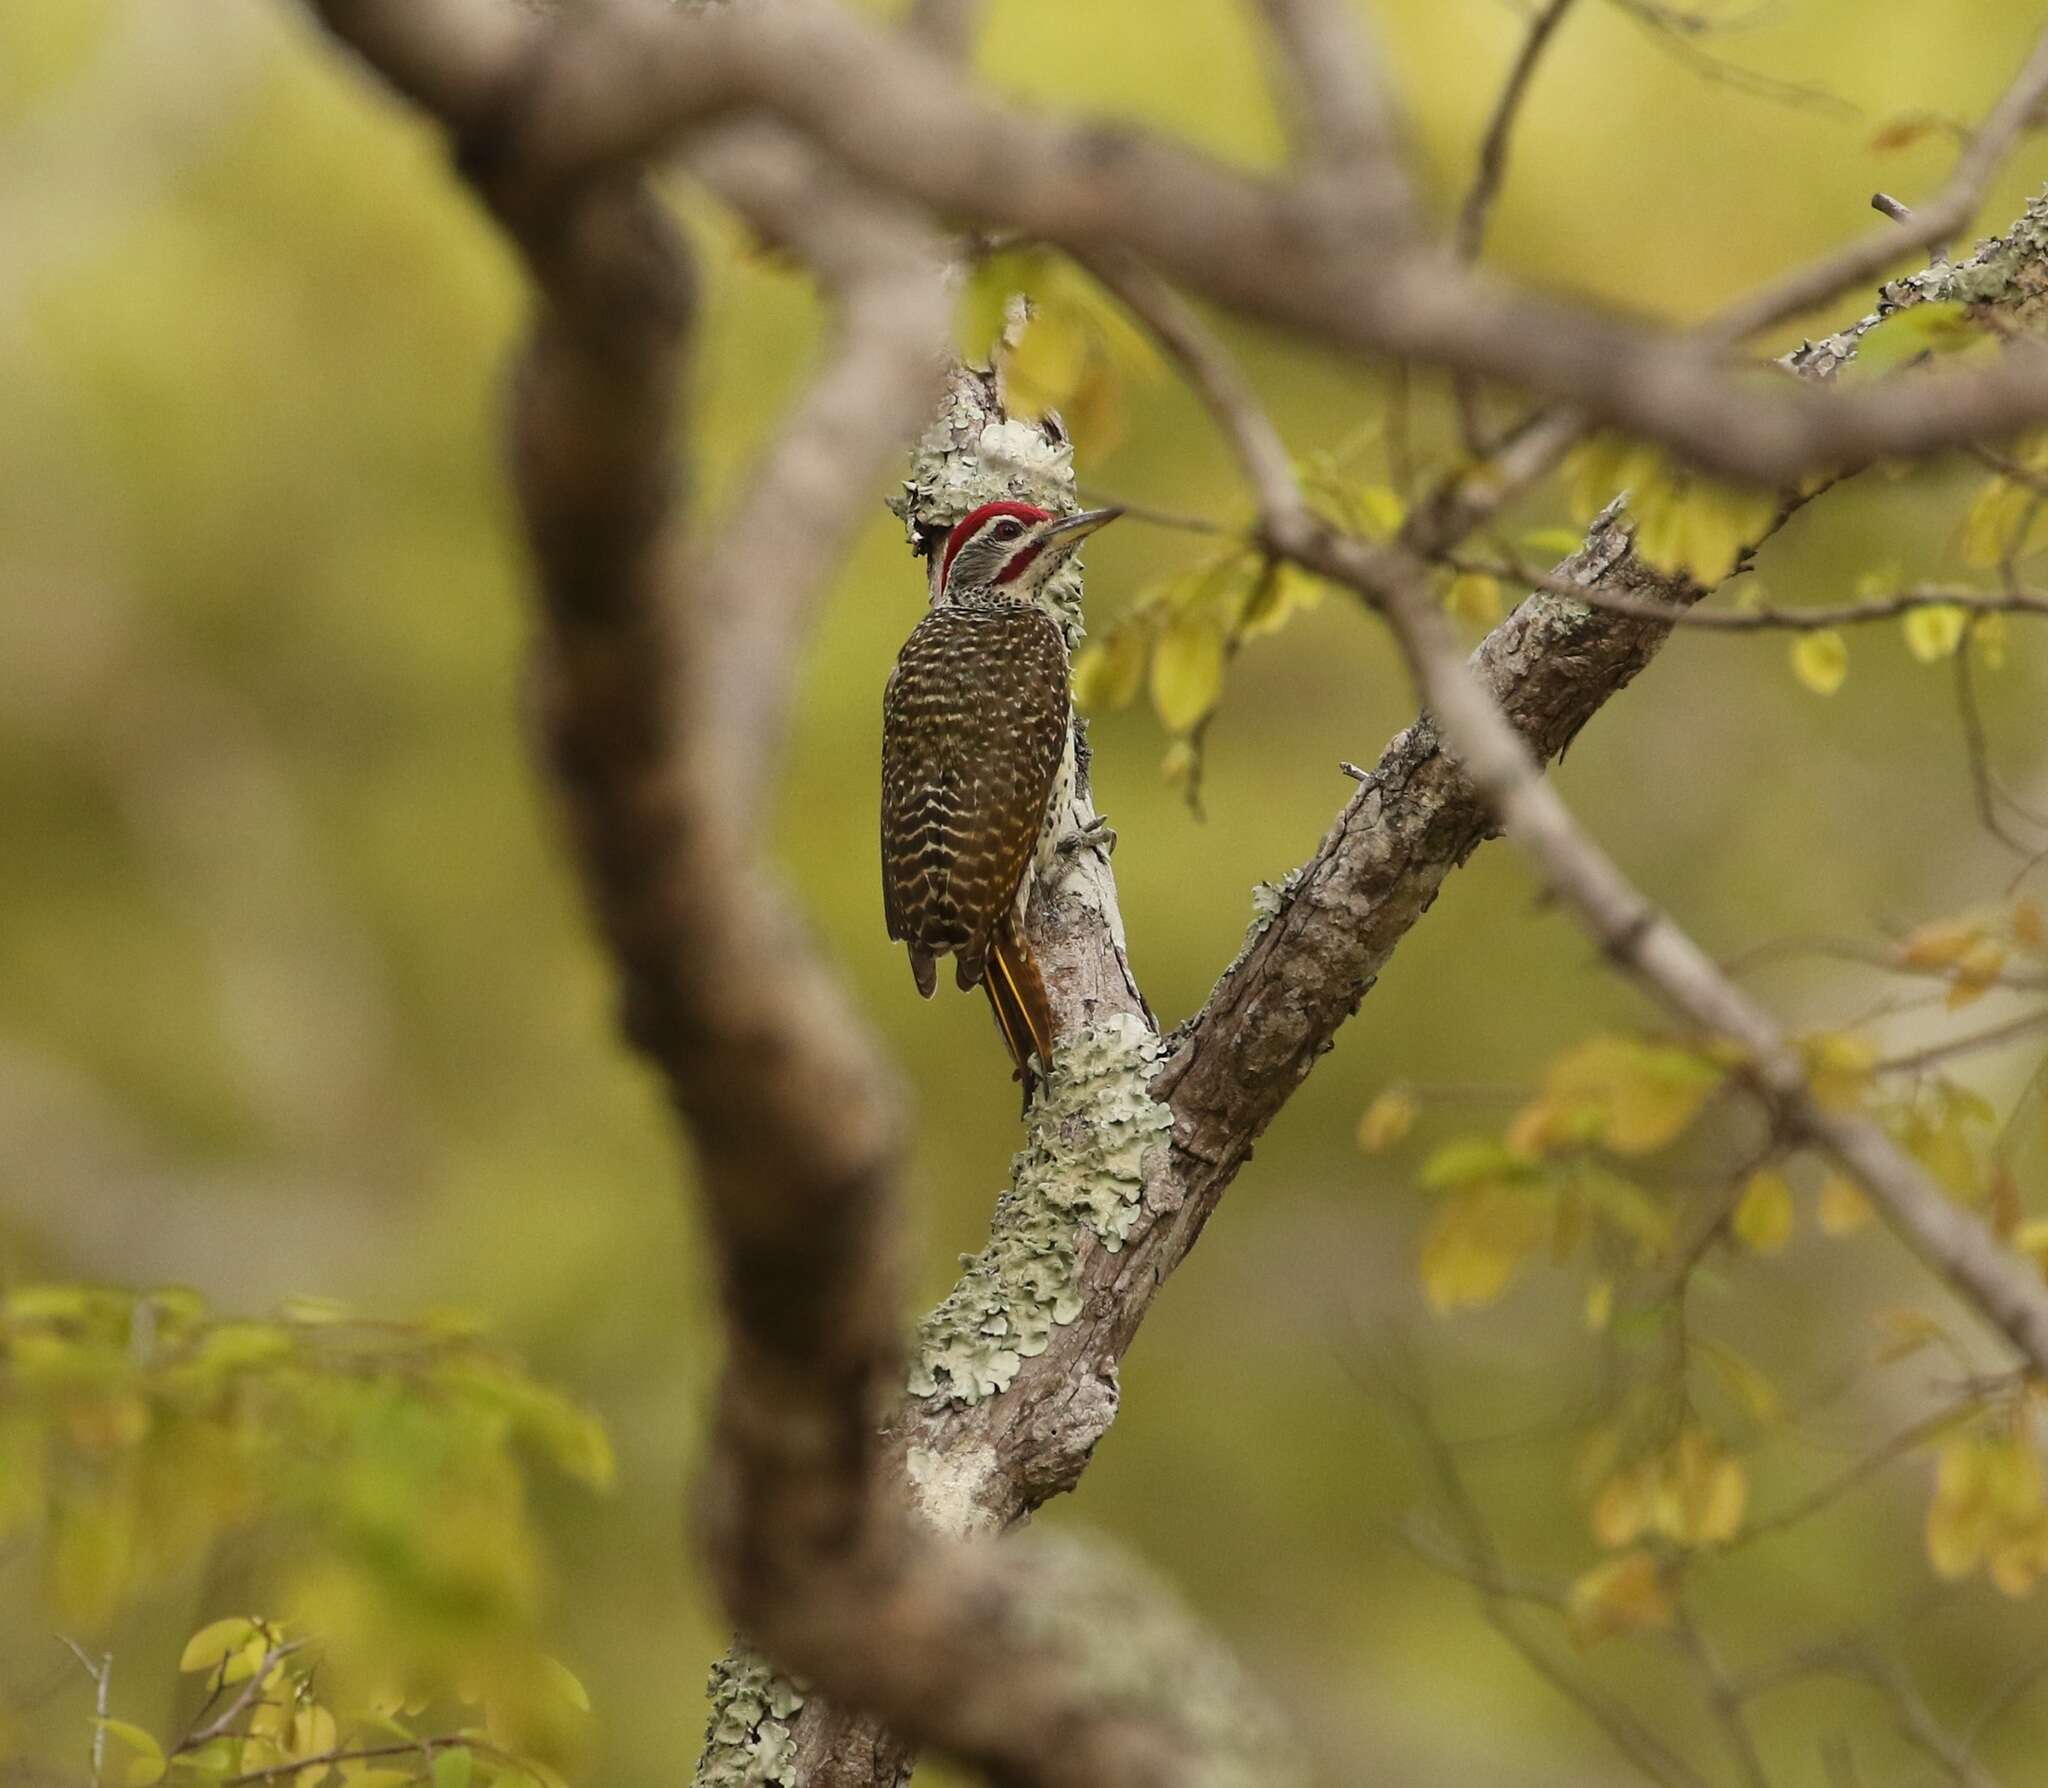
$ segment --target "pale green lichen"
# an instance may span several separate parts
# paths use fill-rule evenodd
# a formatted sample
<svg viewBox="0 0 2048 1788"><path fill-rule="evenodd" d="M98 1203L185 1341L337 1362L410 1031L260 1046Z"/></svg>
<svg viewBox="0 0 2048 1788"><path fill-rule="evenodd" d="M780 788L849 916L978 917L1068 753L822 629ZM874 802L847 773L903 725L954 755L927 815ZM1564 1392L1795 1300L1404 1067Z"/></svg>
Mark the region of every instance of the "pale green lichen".
<svg viewBox="0 0 2048 1788"><path fill-rule="evenodd" d="M704 1745L694 1780L697 1788L795 1788L798 1778L790 1722L805 1702L802 1693L757 1656L737 1646L713 1666L708 1687L711 1702Z"/></svg>
<svg viewBox="0 0 2048 1788"><path fill-rule="evenodd" d="M1886 283L1880 290L1876 309L1836 335L1803 344L1786 357L1793 369L1824 380L1834 377L1855 355L1862 338L1895 312L1927 302L1999 305L2024 311L2048 295L2048 190L2029 199L2022 215L2003 235L1984 240L1962 261L1938 260L1924 268Z"/></svg>
<svg viewBox="0 0 2048 1788"><path fill-rule="evenodd" d="M1012 1183L997 1203L988 1247L963 1261L963 1277L921 1326L908 1379L911 1393L969 1406L1008 1388L1024 1360L1044 1352L1056 1327L1073 1321L1080 1313L1076 1242L1084 1229L1112 1253L1122 1247L1142 1213L1145 1157L1172 1123L1170 1111L1151 1097L1150 1084L1158 1059L1158 1040L1135 1015L1121 1014L1061 1042L1051 1074L1033 1104L1026 1146L1014 1157Z"/></svg>
<svg viewBox="0 0 2048 1788"><path fill-rule="evenodd" d="M1239 951L1248 949L1284 911L1301 879L1302 871L1298 866L1278 882L1259 882L1254 885L1251 895L1252 915Z"/></svg>
<svg viewBox="0 0 2048 1788"><path fill-rule="evenodd" d="M1022 1637L1059 1657L1097 1705L1134 1715L1179 1740L1185 1761L1175 1779L1181 1788L1303 1788L1313 1778L1300 1743L1269 1697L1166 1584L1130 1553L1098 1536L1039 1532L1027 1540L1033 1594L1019 1602Z"/></svg>
<svg viewBox="0 0 2048 1788"><path fill-rule="evenodd" d="M1071 445L1055 414L1033 423L1006 415L992 373L985 369L955 365L937 413L913 452L911 474L889 506L904 521L911 546L922 554L956 521L982 503L1010 497L1059 512L1076 509ZM1082 575L1077 560L1070 560L1039 590L1038 599L1063 624L1070 646L1082 638Z"/></svg>

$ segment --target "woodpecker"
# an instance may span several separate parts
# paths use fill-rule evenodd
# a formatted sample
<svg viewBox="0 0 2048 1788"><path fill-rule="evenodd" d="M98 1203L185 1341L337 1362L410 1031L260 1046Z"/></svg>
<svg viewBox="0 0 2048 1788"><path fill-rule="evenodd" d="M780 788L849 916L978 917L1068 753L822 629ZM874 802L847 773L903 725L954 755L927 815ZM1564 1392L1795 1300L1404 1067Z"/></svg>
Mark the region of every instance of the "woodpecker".
<svg viewBox="0 0 2048 1788"><path fill-rule="evenodd" d="M1020 501L982 504L952 528L942 549L933 604L902 647L884 693L880 851L888 936L905 944L920 995L934 994L937 958L952 954L959 988L983 985L1029 1106L1037 1075L1051 1064L1055 1034L1050 1002L1023 927L1035 882L1055 861L1074 791L1075 765L1068 655L1062 625L1037 601L1038 592L1087 537L1123 512L1115 507L1062 516Z"/></svg>

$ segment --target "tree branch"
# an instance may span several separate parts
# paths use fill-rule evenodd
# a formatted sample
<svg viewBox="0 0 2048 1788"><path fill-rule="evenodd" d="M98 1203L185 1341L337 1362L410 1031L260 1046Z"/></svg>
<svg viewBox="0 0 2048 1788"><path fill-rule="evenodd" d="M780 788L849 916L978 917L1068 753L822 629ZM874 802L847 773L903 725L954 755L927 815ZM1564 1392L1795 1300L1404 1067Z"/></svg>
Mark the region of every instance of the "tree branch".
<svg viewBox="0 0 2048 1788"><path fill-rule="evenodd" d="M1551 38L1576 0L1547 0L1532 19L1491 115L1479 151L1477 171L1460 208L1453 233L1454 250L1462 260L1474 260L1482 249L1487 222L1504 178L1512 134L1533 77Z"/></svg>
<svg viewBox="0 0 2048 1788"><path fill-rule="evenodd" d="M1268 31L1284 63L1291 93L1283 97L1282 113L1294 126L1297 158L1311 188L1321 192L1334 218L1360 220L1368 227L1408 234L1415 226L1415 200L1403 166L1398 115L1364 21L1342 0L1257 0Z"/></svg>
<svg viewBox="0 0 2048 1788"><path fill-rule="evenodd" d="M981 96L927 47L815 0L788 0L769 8L679 14L651 0L611 0L571 26L533 68L514 165L558 178L641 161L738 108L771 111L863 177L939 213L1087 249L1129 251L1221 302L1335 345L1430 362L1555 397L1730 476L1782 483L1826 464L1917 454L2009 434L2048 415L2048 355L2011 352L1995 367L1830 393L1759 383L1713 342L1517 289L1396 228L1331 230L1317 194L1249 176L1142 132L1060 120ZM488 102L473 55L434 75L403 0L332 0L384 44L401 76L439 83L449 116L471 117ZM492 0L442 0L446 13L503 36Z"/></svg>
<svg viewBox="0 0 2048 1788"><path fill-rule="evenodd" d="M1189 1251L1262 1132L1323 1053L1452 871L1495 830L1491 811L1425 715L1392 742L1307 863L1259 894L1248 942L1191 1023L1160 1044L1126 961L1113 877L1095 853L1082 852L1052 895L1033 904L1032 931L1063 1027L1092 1035L1116 1158L1068 1159L1050 1180L1034 1151L999 1205L993 1242L924 1326L913 1392L891 1425L890 1443L929 1521L946 1533L999 1531L1075 1484L1116 1413L1117 1366L1162 1284ZM1647 614L1610 614L1559 594L1526 600L1479 648L1473 667L1535 753L1552 757L1653 657L1670 633L1670 614L1706 592L1639 564L1618 509L1608 511L1552 579L1657 605ZM1071 502L1071 468L1064 436L1007 418L989 377L960 373L920 451L904 512L922 543L982 499L1016 494L1053 506ZM1103 255L1089 265L1155 329L1229 434L1258 493L1286 515L1294 487L1287 452L1240 375L1185 304L1126 257ZM839 1788L893 1783L908 1754L871 1725L813 1705L796 1722L796 1780ZM1894 303L1934 299L1996 267L2008 275L2021 321L2048 280L2048 247L2025 225L1974 260L1893 286ZM1541 471L1573 434L1571 417L1546 417L1500 452L1495 490ZM1486 506L1463 484L1418 513L1419 543L1454 539ZM1878 319L1873 315L1791 357L1802 377L1830 379ZM1114 1217L1108 1232L1047 1195L1064 1182ZM1156 1125L1165 1148L1128 1146ZM1093 817L1084 787L1075 820Z"/></svg>
<svg viewBox="0 0 2048 1788"><path fill-rule="evenodd" d="M1552 891L1567 901L1614 962L1703 1035L1738 1044L1746 1054L1745 1076L1770 1107L1783 1136L1821 1148L1858 1181L1923 1264L2004 1335L2036 1370L2048 1373L2048 1292L1980 1221L1960 1210L1872 1119L1824 1106L1809 1091L1805 1064L1775 1021L1727 977L1670 918L1657 911L1578 825L1541 771L1539 758L1464 660L1454 632L1427 592L1424 564L1400 546L1378 550L1334 535L1306 546L1302 562L1366 596L1393 624L1427 705L1437 718L1465 773L1507 833L1534 861Z"/></svg>
<svg viewBox="0 0 2048 1788"><path fill-rule="evenodd" d="M1553 748L1530 737L1521 714L1506 708L1526 687L1497 692L1487 686L1486 652L1508 623L1466 665L1449 623L1429 595L1421 543L1412 535L1378 550L1339 533L1307 514L1297 491L1281 489L1262 529L1278 550L1367 598L1394 626L1431 715L1440 723L1471 787L1620 965L1708 1037L1735 1041L1749 1051L1751 1080L1772 1109L1783 1134L1821 1147L1865 1186L1908 1246L1971 1307L2001 1331L2037 1370L2048 1372L2048 1294L1983 1225L1959 1210L1874 1121L1825 1106L1809 1094L1805 1067L1780 1027L1667 918L1657 913L1581 830L1540 770ZM1220 350L1191 333L1191 319L1180 314L1161 335L1180 354L1262 492L1271 478L1263 419L1219 365ZM1256 1107L1245 1108L1243 1081L1211 1064L1204 1095L1214 1103L1239 1106L1233 1128L1248 1142L1265 1121ZM1250 1012L1277 986L1271 963L1250 985ZM1190 1039L1190 1056L1199 1056L1216 1004L1213 994ZM1683 580L1662 606L1684 606L1703 592ZM1282 976L1300 965L1290 951L1280 963ZM1650 603L1650 625L1670 626ZM1313 1057L1291 1054L1302 1075ZM1592 582L1573 566L1569 581Z"/></svg>
<svg viewBox="0 0 2048 1788"><path fill-rule="evenodd" d="M839 349L798 404L732 516L709 538L685 539L672 504L680 363L692 308L690 269L667 219L631 177L578 178L507 152L552 41L494 33L482 45L518 59L493 68L461 30L461 12L413 3L391 66L460 130L466 171L524 256L542 301L513 404L515 477L540 584L542 734L591 904L619 972L627 1036L660 1074L694 1144L730 1342L703 1515L711 1563L728 1608L781 1661L894 1725L1016 1784L1215 1782L1198 1725L1102 1684L1042 1602L1029 1556L946 1541L913 1526L878 1435L902 1368L892 1244L901 1124L893 1079L761 863L758 816L813 590L859 524L865 493L927 402L945 339L950 297L918 233L842 190L791 202L808 171L771 137L743 133L713 147L709 171L824 272L842 311ZM374 57L389 9L326 0L328 24ZM803 509L808 538L769 522Z"/></svg>
<svg viewBox="0 0 2048 1788"><path fill-rule="evenodd" d="M1967 226L2019 135L2035 124L2048 90L2048 32L2043 32L2022 69L1977 130L1968 137L1947 182L1933 198L1840 251L1748 296L1708 324L1707 333L1714 339L1734 342L1863 286L1883 270L1916 250L1932 250L1946 244Z"/></svg>

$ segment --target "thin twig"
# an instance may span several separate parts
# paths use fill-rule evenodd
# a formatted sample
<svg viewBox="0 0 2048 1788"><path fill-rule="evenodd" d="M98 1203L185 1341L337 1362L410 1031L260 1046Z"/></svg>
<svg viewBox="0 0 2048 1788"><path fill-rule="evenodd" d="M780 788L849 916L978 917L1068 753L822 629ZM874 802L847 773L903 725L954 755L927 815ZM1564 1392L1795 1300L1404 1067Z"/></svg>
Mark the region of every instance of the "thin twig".
<svg viewBox="0 0 2048 1788"><path fill-rule="evenodd" d="M70 1651L95 1685L95 1714L93 1734L89 1752L90 1774L93 1788L99 1788L103 1778L107 1724L113 1658L111 1654L101 1654L96 1663L78 1642L60 1633L57 1641Z"/></svg>
<svg viewBox="0 0 2048 1788"><path fill-rule="evenodd" d="M1518 54L1498 97L1481 142L1475 176L1459 210L1453 234L1454 251L1464 260L1474 260L1480 253L1491 211L1504 179L1513 131L1545 48L1576 0L1548 0L1531 19Z"/></svg>
<svg viewBox="0 0 2048 1788"><path fill-rule="evenodd" d="M1798 315L1867 282L1906 253L1945 245L1965 228L2009 151L2034 119L2048 91L2048 31L2035 42L2027 61L1963 148L1947 182L1933 198L1845 248L1746 297L1713 319L1702 332L1704 339L1732 343Z"/></svg>
<svg viewBox="0 0 2048 1788"><path fill-rule="evenodd" d="M1722 1732L1729 1750L1748 1788L1770 1788L1770 1778L1747 1720L1742 1697L1729 1677L1714 1646L1680 1596L1675 1598L1674 1630L1680 1646L1701 1678L1702 1692Z"/></svg>
<svg viewBox="0 0 2048 1788"><path fill-rule="evenodd" d="M276 1665L305 1646L305 1639L279 1642L268 1650L235 1699L216 1717L191 1731L172 1749L171 1756L183 1754L227 1733L238 1719L262 1696L266 1680Z"/></svg>
<svg viewBox="0 0 2048 1788"><path fill-rule="evenodd" d="M2048 1010L2038 1010L2023 1014L2005 1023L1955 1039L1923 1047L1907 1053L1881 1059L1875 1071L1888 1074L1916 1072L1959 1057L1998 1047L2048 1028Z"/></svg>
<svg viewBox="0 0 2048 1788"><path fill-rule="evenodd" d="M1477 1591L1485 1619L1545 1681L1569 1700L1607 1736L1621 1754L1663 1788L1708 1788L1707 1781L1651 1728L1602 1688L1571 1670L1519 1621L1514 1603L1520 1596L1503 1572L1497 1546L1449 1445L1445 1442L1422 1398L1401 1386L1395 1375L1354 1357L1352 1364L1361 1381L1401 1409L1464 1554L1459 1575Z"/></svg>
<svg viewBox="0 0 2048 1788"><path fill-rule="evenodd" d="M1989 759L1989 746L1973 679L1971 641L1966 632L1954 652L1954 692L1972 794L1981 825L1997 841L2022 859L2032 858L2036 848L2012 836L1999 819L1997 803L2000 793Z"/></svg>
<svg viewBox="0 0 2048 1788"><path fill-rule="evenodd" d="M1504 582L1571 598L1611 612L1708 632L1749 633L1773 630L1811 632L1850 627L1891 619L1923 608L1955 608L1974 615L2001 614L2048 616L2048 593L2030 590L1989 591L1935 585L1917 586L1882 597L1788 609L1767 605L1729 609L1687 608L1610 589L1589 587L1572 579L1538 571L1519 562L1455 553L1438 555L1446 568L1492 576Z"/></svg>
<svg viewBox="0 0 2048 1788"><path fill-rule="evenodd" d="M1820 1513L1887 1467L1933 1440L1974 1406L1975 1399L1963 1405L1941 1409L1908 1426L1822 1484L1769 1516L1750 1522L1718 1549L1722 1552L1730 1552L1784 1532Z"/></svg>

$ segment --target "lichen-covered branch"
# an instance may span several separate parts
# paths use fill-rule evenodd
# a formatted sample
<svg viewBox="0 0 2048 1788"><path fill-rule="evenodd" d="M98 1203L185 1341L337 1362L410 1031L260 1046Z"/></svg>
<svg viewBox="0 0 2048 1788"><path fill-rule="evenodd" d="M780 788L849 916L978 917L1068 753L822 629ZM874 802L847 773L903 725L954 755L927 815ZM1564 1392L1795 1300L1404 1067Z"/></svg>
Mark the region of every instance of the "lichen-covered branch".
<svg viewBox="0 0 2048 1788"><path fill-rule="evenodd" d="M1396 945L1448 876L1494 829L1490 809L1444 754L1436 726L1427 714L1393 741L1310 858L1281 882L1271 914L1217 985L1169 1064L1165 1081L1178 1114L1200 1126L1214 1154L1238 1134L1248 1148L1368 991ZM1635 556L1623 518L1612 510L1595 523L1584 544L1482 642L1471 662L1480 684L1539 759L1552 758L1660 650L1674 623L1665 616L1691 607L1707 593L1689 579L1653 570ZM2016 330L2036 325L2048 305L2048 192L2010 230L1955 266L1942 262L1884 288L1878 308L1834 336L1802 345L1785 364L1804 379L1829 380L1854 357L1859 339L1899 307L1939 300L1983 305ZM1328 530L1296 527L1279 544L1314 556ZM1586 587L1587 603L1564 592Z"/></svg>
<svg viewBox="0 0 2048 1788"><path fill-rule="evenodd" d="M912 1391L891 1425L891 1444L928 1520L949 1532L999 1531L1075 1483L1116 1413L1117 1366L1165 1279L1188 1252L1257 1140L1363 1000L1389 957L1453 871L1496 830L1494 815L1426 714L1393 740L1311 857L1257 900L1247 943L1189 1026L1158 1043L1124 956L1122 924L1107 864L1087 852L1034 916L1034 933L1063 1022L1080 1029L1114 1023L1131 1052L1110 1080L1119 1110L1134 1114L1148 1066L1160 1145L1138 1157L1139 1179L1112 1202L1117 1244L1046 1201L1032 1174L1022 1173L999 1203L991 1242L925 1327ZM1640 563L1617 507L1597 520L1582 547L1483 641L1471 663L1478 680L1537 758L1554 757L1655 655L1672 632L1668 612L1695 604L1706 591ZM1071 465L1063 438L1004 415L992 378L957 372L900 504L920 540L987 496L1071 501ZM1941 298L1988 304L2016 325L2031 323L2048 287L2048 195L2009 232L1955 267L1942 263L1886 288L1879 310L1789 358L1801 376L1827 380L1854 356L1857 340L1895 307ZM894 1784L909 1754L871 1725L817 1705L798 1719L793 1780L849 1788ZM1224 365L1190 371L1224 413L1251 402ZM1577 586L1614 598L1631 613L1597 608L1562 593ZM1561 426L1531 435L1532 466L1564 437ZM1284 489L1278 454L1267 453L1258 489ZM1095 1184L1097 1163L1068 1164Z"/></svg>
<svg viewBox="0 0 2048 1788"><path fill-rule="evenodd" d="M1142 1695L1082 1653L1029 1553L965 1544L913 1521L880 1422L904 1375L893 1245L901 1127L893 1078L762 861L759 817L813 595L860 522L868 490L935 390L951 303L938 261L914 220L743 124L701 149L708 178L823 273L837 301L839 335L730 518L686 533L676 496L679 375L691 312L690 267L674 228L632 170L577 174L523 152L528 69L550 41L507 28L469 37L460 3L402 8L328 0L322 16L456 132L464 169L523 257L540 299L512 405L514 475L536 571L542 744L593 913L619 974L625 1033L661 1077L694 1147L729 1343L702 1517L708 1560L727 1607L778 1661L1010 1785L1240 1783L1250 1779L1213 1764L1201 1720L1177 1711L1169 1668ZM720 1711L720 1726L755 1738L792 1700L742 1666ZM803 539L765 521L802 511ZM1047 1130L1038 1146L1057 1164L1063 1139ZM1114 1234L1114 1208L1088 1214Z"/></svg>

